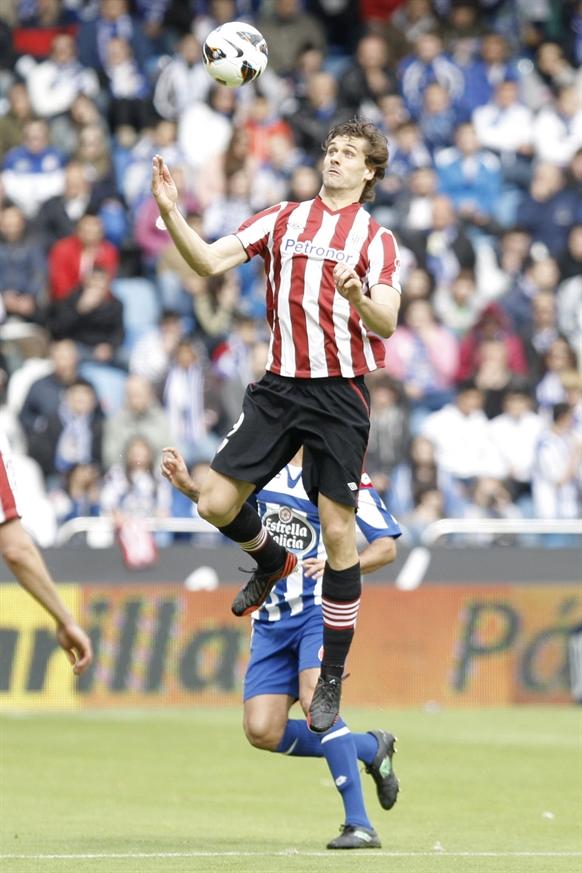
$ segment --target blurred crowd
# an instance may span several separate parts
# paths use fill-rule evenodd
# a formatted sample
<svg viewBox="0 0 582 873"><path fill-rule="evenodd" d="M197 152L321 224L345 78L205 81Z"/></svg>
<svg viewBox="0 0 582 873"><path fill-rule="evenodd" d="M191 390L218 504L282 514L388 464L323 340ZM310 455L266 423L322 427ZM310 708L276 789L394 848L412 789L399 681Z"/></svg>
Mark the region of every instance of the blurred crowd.
<svg viewBox="0 0 582 873"><path fill-rule="evenodd" d="M190 516L195 509L157 476L161 447L176 444L198 477L239 413L245 385L263 373L268 345L262 264L252 261L223 276L203 280L188 270L158 218L149 189L152 155L161 153L173 172L187 219L209 242L231 232L248 216L281 200L311 199L320 188L321 144L330 126L358 114L375 122L389 138L390 166L369 211L399 239L404 295L399 327L386 345L386 367L368 378L373 407L368 472L414 543L436 518L577 518L582 509L582 1L569 0L126 0L0 0L0 425L13 441L27 502L28 523L42 545L51 545L61 524L78 516L145 517ZM201 43L213 27L230 19L252 22L267 37L269 68L256 83L234 91L214 83L201 64Z"/></svg>

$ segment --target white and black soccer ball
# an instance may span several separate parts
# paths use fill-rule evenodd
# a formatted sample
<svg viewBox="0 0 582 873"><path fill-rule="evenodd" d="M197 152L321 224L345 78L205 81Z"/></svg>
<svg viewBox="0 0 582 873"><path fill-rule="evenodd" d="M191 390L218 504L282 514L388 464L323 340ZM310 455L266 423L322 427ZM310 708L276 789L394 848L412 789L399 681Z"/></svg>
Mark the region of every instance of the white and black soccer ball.
<svg viewBox="0 0 582 873"><path fill-rule="evenodd" d="M256 80L265 70L268 60L268 49L266 41L259 31L248 23L235 21L226 23L214 29L208 36L203 44L202 55L203 62L210 75L218 82L229 87L237 87Z"/></svg>

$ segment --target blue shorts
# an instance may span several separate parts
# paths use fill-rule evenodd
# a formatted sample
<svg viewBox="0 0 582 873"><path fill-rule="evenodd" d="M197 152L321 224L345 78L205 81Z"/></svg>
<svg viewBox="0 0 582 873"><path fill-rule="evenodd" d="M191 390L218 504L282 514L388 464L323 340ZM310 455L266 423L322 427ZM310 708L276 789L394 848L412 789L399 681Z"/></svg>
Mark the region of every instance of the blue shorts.
<svg viewBox="0 0 582 873"><path fill-rule="evenodd" d="M264 694L274 694L289 695L295 699L299 697L299 673L307 669L320 667L323 642L323 626L321 608L310 608L304 613L280 621L270 622L254 621L250 649L250 656L244 680L243 700Z"/></svg>

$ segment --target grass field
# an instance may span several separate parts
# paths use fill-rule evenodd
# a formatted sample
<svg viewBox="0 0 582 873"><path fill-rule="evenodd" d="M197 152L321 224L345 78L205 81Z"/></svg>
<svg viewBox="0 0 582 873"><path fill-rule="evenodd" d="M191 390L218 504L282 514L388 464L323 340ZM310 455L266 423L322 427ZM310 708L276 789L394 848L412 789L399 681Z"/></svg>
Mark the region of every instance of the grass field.
<svg viewBox="0 0 582 873"><path fill-rule="evenodd" d="M573 707L390 712L347 711L345 715L353 729L387 727L399 736L399 753L395 759L403 790L397 806L388 814L378 807L370 777L363 775L369 811L383 842L382 851L326 852L325 846L342 821L340 801L323 760L291 759L250 749L241 733L239 709L217 710L2 716L0 720L0 868L3 873L208 873L227 871L234 873L362 873L579 873L582 869L582 774L581 709Z"/></svg>

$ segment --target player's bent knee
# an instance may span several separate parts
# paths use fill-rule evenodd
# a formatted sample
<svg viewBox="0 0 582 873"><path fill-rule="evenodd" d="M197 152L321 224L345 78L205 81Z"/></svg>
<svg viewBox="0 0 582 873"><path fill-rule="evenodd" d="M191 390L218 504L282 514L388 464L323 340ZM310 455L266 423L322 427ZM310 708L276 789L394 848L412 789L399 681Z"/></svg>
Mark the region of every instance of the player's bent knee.
<svg viewBox="0 0 582 873"><path fill-rule="evenodd" d="M277 735L277 731L270 725L262 720L246 719L244 723L244 729L248 742L254 747L262 750L275 751L280 741L280 736Z"/></svg>

